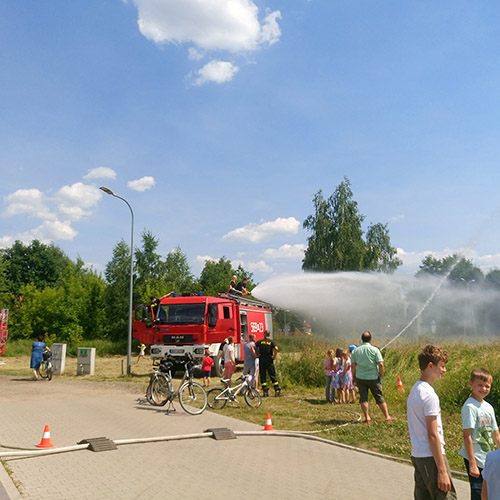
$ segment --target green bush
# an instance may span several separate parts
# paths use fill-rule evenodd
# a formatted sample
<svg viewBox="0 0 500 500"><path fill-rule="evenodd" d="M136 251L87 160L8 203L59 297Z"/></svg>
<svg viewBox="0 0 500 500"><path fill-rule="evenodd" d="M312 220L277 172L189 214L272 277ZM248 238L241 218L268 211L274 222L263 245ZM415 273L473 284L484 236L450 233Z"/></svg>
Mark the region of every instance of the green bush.
<svg viewBox="0 0 500 500"><path fill-rule="evenodd" d="M13 340L8 339L6 343L5 357L14 357L27 356L31 354L31 347L34 340L27 339L23 339Z"/></svg>
<svg viewBox="0 0 500 500"><path fill-rule="evenodd" d="M500 414L500 346L497 342L481 345L467 344L460 342L452 344L435 341L435 343L448 351L449 357L447 371L442 380L436 381L435 388L440 398L442 409L452 413L460 413L461 407L470 394L469 380L471 370L476 367L484 367L493 374L493 382L491 392L487 399L493 406L496 412ZM277 337L275 341L281 350L277 360L277 369L280 382L286 387L320 387L324 385L324 361L328 347L342 346L346 343L338 339L320 339L308 337ZM384 392L388 400L405 399L412 386L420 376L418 356L423 346L430 342L428 338L412 339L410 343L391 346L382 351L385 365ZM397 376L401 377L405 390L404 394L397 389Z"/></svg>
<svg viewBox="0 0 500 500"><path fill-rule="evenodd" d="M325 373L324 362L327 350L336 346L342 346L346 343L341 339L330 340L321 338L309 337L282 337L274 338L279 348L279 352L277 364L277 369L280 382L286 387L294 387L298 386L311 388L323 386L325 382Z"/></svg>

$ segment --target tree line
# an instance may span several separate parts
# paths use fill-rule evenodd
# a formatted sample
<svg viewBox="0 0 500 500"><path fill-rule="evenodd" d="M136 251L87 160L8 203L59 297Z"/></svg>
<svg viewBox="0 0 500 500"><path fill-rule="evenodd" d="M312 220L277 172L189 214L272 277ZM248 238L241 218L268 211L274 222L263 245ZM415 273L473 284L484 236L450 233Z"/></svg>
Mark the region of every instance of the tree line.
<svg viewBox="0 0 500 500"><path fill-rule="evenodd" d="M500 331L500 312L497 305L500 300L500 269L489 270L486 274L470 260L459 254L453 254L440 259L434 257L430 255L424 258L416 275L417 281L425 281L425 277L434 277L445 281L443 288L436 296L434 300L423 313L420 327L417 333L431 333L434 329L436 333L469 336L487 335L496 337ZM409 293L407 299L418 307L425 301L434 283L427 286L416 287Z"/></svg>
<svg viewBox="0 0 500 500"><path fill-rule="evenodd" d="M32 338L40 333L48 335L50 341L68 342L74 345L82 340L105 339L116 341L125 340L128 324L130 272L130 248L124 240L117 243L103 274L88 268L79 257L73 262L56 244L46 245L34 239L29 245L16 241L10 248L0 249L0 307L10 309L9 326L9 338ZM302 263L302 270L312 272L350 271L392 273L402 264L391 242L387 223L373 223L362 229L365 216L361 214L354 198L349 179L346 176L327 199L320 189L313 197L313 214L305 218L303 226L310 234ZM193 275L184 252L178 247L163 256L158 253L158 239L149 231L143 231L140 247L134 249L134 303L148 303L151 296L160 296L169 292L215 295L227 291L232 275L248 277L250 290L255 286L252 274L239 265L235 268L225 256L216 261L207 260L198 278ZM458 306L469 313L468 320L475 328L495 329L500 320L500 313L496 312L496 295L489 295L490 301L475 299L479 291L500 292L500 269L485 274L469 260L456 254L439 260L431 256L424 257L416 277L444 276L449 272L448 282L458 290L466 290L466 298ZM386 318L389 311L396 309L402 322L424 301L428 290L416 287L404 292L406 305L388 303L386 312L380 311ZM451 305L443 300L437 300L422 316L429 324L433 321L456 329L456 319L464 316L449 310ZM275 315L279 328L300 326L304 318L288 311L277 311Z"/></svg>
<svg viewBox="0 0 500 500"><path fill-rule="evenodd" d="M46 245L34 239L29 245L17 241L9 248L0 250L0 307L9 309L9 338L32 338L42 332L52 341L67 342L74 345L82 340L105 339L116 341L125 340L128 327L130 268L130 246L122 240L113 249L111 260L106 265L103 275L85 266L80 257L73 261L55 244ZM134 284L133 293L134 303L149 303L151 296L161 296L170 291L175 291L180 294L201 292L208 296L227 291L232 275L249 277L249 287L253 287L253 275L241 266L234 268L230 260L223 257L216 261L207 261L198 278L191 271L186 255L178 246L164 257L158 253L159 240L150 232L145 230L141 236L141 247L134 249Z"/></svg>

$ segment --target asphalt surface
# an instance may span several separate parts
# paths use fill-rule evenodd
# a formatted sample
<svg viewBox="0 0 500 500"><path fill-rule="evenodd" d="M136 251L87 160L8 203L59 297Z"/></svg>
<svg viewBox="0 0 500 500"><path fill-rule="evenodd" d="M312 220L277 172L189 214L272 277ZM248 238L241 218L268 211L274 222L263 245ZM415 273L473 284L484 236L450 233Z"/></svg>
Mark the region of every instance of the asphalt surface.
<svg viewBox="0 0 500 500"><path fill-rule="evenodd" d="M210 428L228 428L234 431L258 431L256 436L243 435L229 440L218 440L208 437L120 445L114 450L95 452L86 449L42 456L4 458L0 471L0 500L31 499L144 499L148 498L191 499L197 497L213 497L268 500L317 499L333 498L338 499L400 500L413 498L413 470L410 466L327 444L297 437L282 437L262 430L265 422L260 426L225 417L223 412L206 411L200 416L187 415L176 402L176 412L167 414L164 408L155 408L146 403L142 394L124 384L112 384L59 380L34 382L20 377L0 376L0 455L15 447L33 450L40 443L45 425L50 425L50 438L56 448L71 446L84 439L100 437L118 440L199 434ZM469 498L469 484L454 480L460 500ZM273 417L273 426L279 430L279 419Z"/></svg>

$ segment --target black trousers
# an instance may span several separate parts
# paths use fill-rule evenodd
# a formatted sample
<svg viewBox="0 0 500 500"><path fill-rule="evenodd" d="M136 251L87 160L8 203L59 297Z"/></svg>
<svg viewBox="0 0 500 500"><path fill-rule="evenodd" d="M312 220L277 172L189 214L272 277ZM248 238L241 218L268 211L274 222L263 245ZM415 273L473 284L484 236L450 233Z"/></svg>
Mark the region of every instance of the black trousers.
<svg viewBox="0 0 500 500"><path fill-rule="evenodd" d="M261 386L266 384L267 375L268 373L273 385L278 385L275 368L273 360L269 361L265 361L261 359L259 362L259 366L260 378Z"/></svg>

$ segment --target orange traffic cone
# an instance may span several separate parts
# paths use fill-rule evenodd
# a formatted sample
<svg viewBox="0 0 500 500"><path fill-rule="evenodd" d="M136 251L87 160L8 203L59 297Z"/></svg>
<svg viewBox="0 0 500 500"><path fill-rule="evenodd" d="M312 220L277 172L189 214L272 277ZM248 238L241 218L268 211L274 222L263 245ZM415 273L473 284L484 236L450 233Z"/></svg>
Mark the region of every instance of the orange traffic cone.
<svg viewBox="0 0 500 500"><path fill-rule="evenodd" d="M38 448L50 448L54 447L54 445L51 440L50 433L50 427L49 425L45 425L45 426L42 438L41 443L35 446Z"/></svg>
<svg viewBox="0 0 500 500"><path fill-rule="evenodd" d="M274 430L274 428L272 424L270 412L266 414L265 427L264 425L263 431L270 431Z"/></svg>
<svg viewBox="0 0 500 500"><path fill-rule="evenodd" d="M404 387L400 376L398 376L397 379L397 389L403 392L404 392Z"/></svg>

